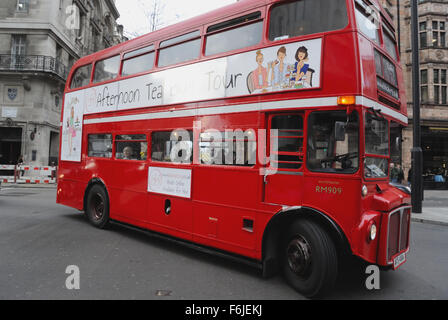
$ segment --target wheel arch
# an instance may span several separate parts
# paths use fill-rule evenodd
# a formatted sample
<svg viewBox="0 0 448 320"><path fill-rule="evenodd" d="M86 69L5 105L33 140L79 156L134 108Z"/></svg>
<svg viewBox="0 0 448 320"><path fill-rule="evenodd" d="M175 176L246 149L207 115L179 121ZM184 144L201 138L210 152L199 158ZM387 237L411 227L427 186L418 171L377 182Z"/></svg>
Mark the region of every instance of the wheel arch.
<svg viewBox="0 0 448 320"><path fill-rule="evenodd" d="M281 210L270 219L264 231L262 241L262 257L263 277L269 277L275 275L279 269L279 258L278 254L283 232L294 220L301 219L308 219L313 221L320 225L328 233L335 245L339 254L351 254L352 252L348 239L342 229L334 220L324 213L316 209L309 207L288 207Z"/></svg>

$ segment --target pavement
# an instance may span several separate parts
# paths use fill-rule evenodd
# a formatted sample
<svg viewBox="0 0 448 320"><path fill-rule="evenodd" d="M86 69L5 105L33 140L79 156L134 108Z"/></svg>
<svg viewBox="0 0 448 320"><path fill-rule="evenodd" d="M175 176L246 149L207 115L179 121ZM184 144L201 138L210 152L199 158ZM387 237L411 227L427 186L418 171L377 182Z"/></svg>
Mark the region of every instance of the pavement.
<svg viewBox="0 0 448 320"><path fill-rule="evenodd" d="M448 190L425 190L424 195L423 208L422 213L412 213L411 220L415 222L427 223L437 225L448 226ZM37 188L56 189L56 184L24 184L4 183L1 185L3 189L12 188Z"/></svg>
<svg viewBox="0 0 448 320"><path fill-rule="evenodd" d="M424 190L424 200L422 204L422 213L412 213L411 218L412 221L434 224L448 226L448 190Z"/></svg>

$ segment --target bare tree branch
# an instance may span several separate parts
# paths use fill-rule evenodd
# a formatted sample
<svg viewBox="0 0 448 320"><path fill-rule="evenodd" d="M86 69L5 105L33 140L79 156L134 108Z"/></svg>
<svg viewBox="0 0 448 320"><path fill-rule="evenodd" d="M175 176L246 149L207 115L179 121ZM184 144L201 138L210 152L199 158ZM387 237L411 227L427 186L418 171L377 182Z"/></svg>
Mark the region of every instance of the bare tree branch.
<svg viewBox="0 0 448 320"><path fill-rule="evenodd" d="M163 25L163 21L162 17L165 6L162 2L161 0L152 0L148 2L148 1L139 0L139 4L145 15L147 19L150 32L156 31L156 30L160 29Z"/></svg>

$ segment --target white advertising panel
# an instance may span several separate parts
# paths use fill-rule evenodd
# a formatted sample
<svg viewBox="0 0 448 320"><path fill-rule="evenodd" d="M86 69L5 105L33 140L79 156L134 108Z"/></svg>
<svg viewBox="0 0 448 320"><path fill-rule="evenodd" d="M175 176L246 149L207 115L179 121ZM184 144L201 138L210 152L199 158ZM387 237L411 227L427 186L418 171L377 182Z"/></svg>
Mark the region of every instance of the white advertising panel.
<svg viewBox="0 0 448 320"><path fill-rule="evenodd" d="M68 161L81 162L82 133L82 127L84 103L84 95L81 91L66 94L65 99L62 129L61 160Z"/></svg>
<svg viewBox="0 0 448 320"><path fill-rule="evenodd" d="M191 198L191 169L176 169L172 168L152 167L148 167L148 191L151 192L168 195L177 196L185 198Z"/></svg>
<svg viewBox="0 0 448 320"><path fill-rule="evenodd" d="M128 109L165 105L254 94L291 90L301 90L320 86L322 39L315 39L306 41L261 49L231 56L197 63L102 85L82 90L86 96L84 114L98 113Z"/></svg>

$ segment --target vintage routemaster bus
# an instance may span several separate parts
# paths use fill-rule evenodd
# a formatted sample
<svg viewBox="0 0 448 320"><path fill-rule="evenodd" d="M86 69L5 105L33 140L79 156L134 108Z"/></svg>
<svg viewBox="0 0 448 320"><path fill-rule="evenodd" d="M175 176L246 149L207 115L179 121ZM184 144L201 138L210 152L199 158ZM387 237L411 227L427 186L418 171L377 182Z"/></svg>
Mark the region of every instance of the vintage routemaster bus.
<svg viewBox="0 0 448 320"><path fill-rule="evenodd" d="M93 226L103 228L112 221L143 229L175 241L249 262L261 268L266 277L282 271L289 284L302 294L311 297L324 293L335 283L340 258L348 254L383 267L395 269L405 262L409 248L410 196L407 190L389 184L388 170L390 161L390 127L407 125L407 113L402 74L393 24L376 0L244 0L201 16L176 24L79 59L72 68L66 84L61 122L61 141L58 177L57 202L84 211Z"/></svg>

